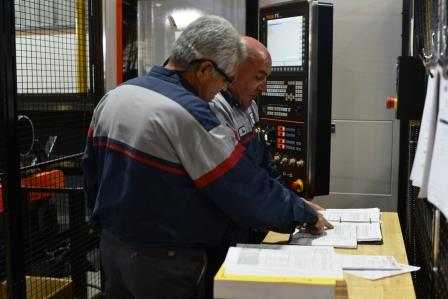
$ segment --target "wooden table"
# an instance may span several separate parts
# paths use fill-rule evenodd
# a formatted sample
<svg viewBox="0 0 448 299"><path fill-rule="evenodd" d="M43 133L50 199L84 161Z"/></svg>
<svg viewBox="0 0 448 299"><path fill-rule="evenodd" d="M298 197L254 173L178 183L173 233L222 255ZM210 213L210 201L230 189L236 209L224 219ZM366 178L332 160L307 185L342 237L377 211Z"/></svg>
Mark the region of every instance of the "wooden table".
<svg viewBox="0 0 448 299"><path fill-rule="evenodd" d="M356 277L356 276L344 274L344 278L346 283L346 290L336 290L336 298L340 298L383 299L381 298L401 299L416 298L410 273L373 281ZM389 255L394 256L399 263L408 264L407 258L402 235L397 213L387 212L382 212L382 222L381 226L383 235L383 245L358 245L358 249L336 249L337 253L345 254L370 255ZM288 240L289 235L270 232L264 241L266 243L273 243L284 242Z"/></svg>

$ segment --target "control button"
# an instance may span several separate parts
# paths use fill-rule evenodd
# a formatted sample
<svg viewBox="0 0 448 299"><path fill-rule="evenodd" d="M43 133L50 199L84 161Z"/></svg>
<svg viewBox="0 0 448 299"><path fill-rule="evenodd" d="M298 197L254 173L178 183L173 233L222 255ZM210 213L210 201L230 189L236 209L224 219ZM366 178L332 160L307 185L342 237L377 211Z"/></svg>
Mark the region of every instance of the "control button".
<svg viewBox="0 0 448 299"><path fill-rule="evenodd" d="M397 109L398 105L398 101L397 97L392 96L388 96L386 99L386 108L389 109Z"/></svg>
<svg viewBox="0 0 448 299"><path fill-rule="evenodd" d="M281 156L278 154L276 154L276 156L275 154L273 158L274 162L276 162L276 163L280 161Z"/></svg>
<svg viewBox="0 0 448 299"><path fill-rule="evenodd" d="M289 165L293 165L296 164L296 159L292 158L290 159L289 160Z"/></svg>
<svg viewBox="0 0 448 299"><path fill-rule="evenodd" d="M303 159L301 159L297 161L296 164L298 167L303 167L305 163Z"/></svg>
<svg viewBox="0 0 448 299"><path fill-rule="evenodd" d="M291 189L292 189L297 192L299 193L303 191L304 187L304 184L302 180L301 179L297 179L293 181L290 185Z"/></svg>
<svg viewBox="0 0 448 299"><path fill-rule="evenodd" d="M284 157L283 159L282 157L280 164L282 164L282 165L286 163L288 160L288 158Z"/></svg>

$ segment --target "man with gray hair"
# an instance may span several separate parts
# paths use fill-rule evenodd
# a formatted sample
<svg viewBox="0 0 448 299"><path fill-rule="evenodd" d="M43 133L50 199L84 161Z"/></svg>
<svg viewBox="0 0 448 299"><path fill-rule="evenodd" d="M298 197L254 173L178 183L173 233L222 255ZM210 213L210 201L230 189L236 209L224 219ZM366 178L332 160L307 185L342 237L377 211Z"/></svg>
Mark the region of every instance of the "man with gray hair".
<svg viewBox="0 0 448 299"><path fill-rule="evenodd" d="M316 212L257 169L246 155L244 146L238 142L232 129L221 123L207 104L220 90L225 89L232 81L236 67L243 57L245 52L238 33L228 21L216 16L203 16L188 26L177 40L166 67L154 66L147 75L130 80L106 94L95 109L89 130L87 144L83 160L87 200L91 221L101 228L101 255L106 281L106 298L199 298L203 297L204 275L206 268L206 249L220 244L231 224L236 222L256 228L292 233L297 224L321 225Z"/></svg>

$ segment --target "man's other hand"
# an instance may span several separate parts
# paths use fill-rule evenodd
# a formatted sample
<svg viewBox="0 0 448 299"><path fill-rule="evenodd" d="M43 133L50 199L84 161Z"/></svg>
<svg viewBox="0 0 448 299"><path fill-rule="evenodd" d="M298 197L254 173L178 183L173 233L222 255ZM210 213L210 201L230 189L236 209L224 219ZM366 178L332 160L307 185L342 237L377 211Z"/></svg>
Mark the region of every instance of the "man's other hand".
<svg viewBox="0 0 448 299"><path fill-rule="evenodd" d="M318 213L318 221L312 226L307 229L308 232L312 234L318 235L323 233L325 229L333 229L333 225L328 222L322 215Z"/></svg>

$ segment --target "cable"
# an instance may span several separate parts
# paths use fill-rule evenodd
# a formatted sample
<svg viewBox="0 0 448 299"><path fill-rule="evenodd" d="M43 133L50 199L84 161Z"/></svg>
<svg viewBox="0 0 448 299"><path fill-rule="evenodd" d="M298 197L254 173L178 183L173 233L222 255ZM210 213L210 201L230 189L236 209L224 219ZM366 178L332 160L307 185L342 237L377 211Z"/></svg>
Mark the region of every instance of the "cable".
<svg viewBox="0 0 448 299"><path fill-rule="evenodd" d="M33 150L35 142L35 134L34 125L32 121L28 116L24 115L18 115L18 121L20 121L23 119L27 120L29 122L31 129L32 137L31 144L28 150L24 153L20 153L20 156L23 158L29 156Z"/></svg>

